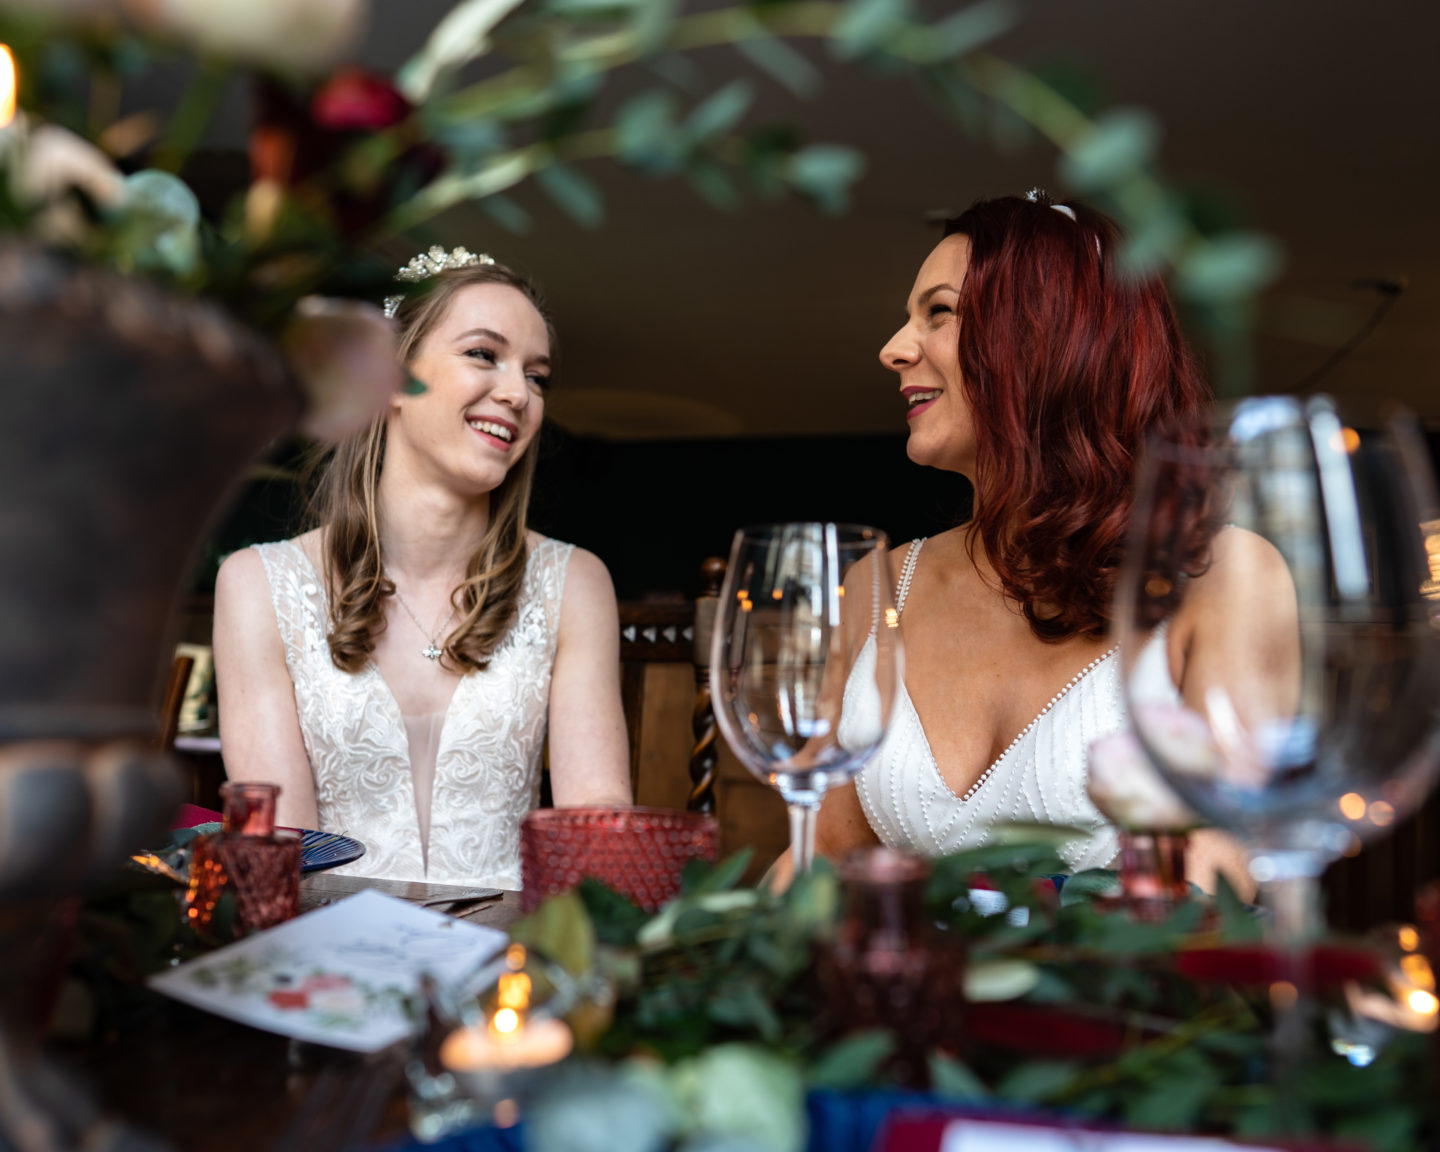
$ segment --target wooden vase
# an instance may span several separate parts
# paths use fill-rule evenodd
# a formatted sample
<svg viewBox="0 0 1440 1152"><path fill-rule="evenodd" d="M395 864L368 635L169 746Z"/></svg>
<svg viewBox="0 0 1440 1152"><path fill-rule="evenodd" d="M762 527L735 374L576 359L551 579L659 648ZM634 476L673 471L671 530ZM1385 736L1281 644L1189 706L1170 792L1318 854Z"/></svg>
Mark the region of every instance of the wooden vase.
<svg viewBox="0 0 1440 1152"><path fill-rule="evenodd" d="M162 837L180 792L177 771L155 742L158 697L173 645L174 605L193 567L203 534L248 465L269 441L292 426L302 407L298 391L272 346L210 305L169 295L141 281L100 273L24 244L0 244L0 403L4 410L0 466L0 1029L0 1091L18 1107L0 1117L0 1145L31 1148L104 1147L108 1140L81 1096L62 1087L36 1054L33 988L55 976L37 969L35 942L60 909L152 837ZM24 1124L24 1140L8 1128Z"/></svg>

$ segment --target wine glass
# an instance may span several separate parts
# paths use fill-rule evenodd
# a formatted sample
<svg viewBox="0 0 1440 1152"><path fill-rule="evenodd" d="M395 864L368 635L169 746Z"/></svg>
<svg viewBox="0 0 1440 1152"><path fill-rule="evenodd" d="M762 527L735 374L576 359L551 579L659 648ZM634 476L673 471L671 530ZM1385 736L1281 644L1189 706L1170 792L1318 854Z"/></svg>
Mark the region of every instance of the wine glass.
<svg viewBox="0 0 1440 1152"><path fill-rule="evenodd" d="M1135 733L1163 777L1196 812L1246 846L1250 871L1271 909L1270 930L1295 978L1277 985L1278 997L1294 1002L1304 986L1299 950L1319 929L1318 876L1357 837L1382 834L1426 796L1440 763L1440 632L1436 632L1440 593L1426 549L1440 562L1440 528L1429 461L1413 427L1401 420L1365 436L1345 424L1329 398L1255 397L1230 409L1204 446L1157 440L1148 446L1137 476L1131 536L1115 602L1122 682ZM1301 1043L1302 1013L1279 1011L1277 1043L1295 1052ZM1186 645L1183 695L1171 683L1172 652Z"/></svg>
<svg viewBox="0 0 1440 1152"><path fill-rule="evenodd" d="M813 859L815 817L825 791L857 774L881 743L889 724L902 675L902 654L887 537L872 527L806 521L744 528L735 535L717 614L711 656L712 699L719 728L737 756L753 774L776 789L787 804L796 872L808 870Z"/></svg>

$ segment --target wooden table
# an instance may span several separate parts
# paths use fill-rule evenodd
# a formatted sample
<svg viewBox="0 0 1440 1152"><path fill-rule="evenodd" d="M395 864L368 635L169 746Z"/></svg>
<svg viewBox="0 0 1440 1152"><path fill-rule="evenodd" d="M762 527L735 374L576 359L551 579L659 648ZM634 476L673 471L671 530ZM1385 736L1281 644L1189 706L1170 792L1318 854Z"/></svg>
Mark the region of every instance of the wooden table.
<svg viewBox="0 0 1440 1152"><path fill-rule="evenodd" d="M156 1004L141 1026L78 1049L62 1050L59 1057L89 1081L105 1113L182 1152L317 1152L361 1147L406 1136L408 1120L403 1075L403 1052L395 1050L367 1055L299 1043L195 1009L152 992ZM420 904L470 889L317 873L302 880L302 913L371 887ZM461 919L505 930L521 915L519 892L504 892L499 899L469 907Z"/></svg>

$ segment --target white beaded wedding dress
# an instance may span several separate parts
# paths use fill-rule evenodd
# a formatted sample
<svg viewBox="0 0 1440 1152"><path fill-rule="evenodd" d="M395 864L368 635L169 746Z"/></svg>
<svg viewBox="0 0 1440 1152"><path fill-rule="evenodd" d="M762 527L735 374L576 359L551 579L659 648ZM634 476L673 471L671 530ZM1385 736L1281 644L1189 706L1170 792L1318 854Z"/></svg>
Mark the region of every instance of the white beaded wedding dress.
<svg viewBox="0 0 1440 1152"><path fill-rule="evenodd" d="M914 704L902 683L889 731L877 752L856 779L859 798L870 826L884 844L935 858L985 844L995 824L1028 821L1084 828L1086 835L1065 843L1058 852L1073 871L1109 866L1118 852L1117 832L1091 803L1086 792L1088 747L1093 740L1128 727L1115 648L1084 667L1041 711L963 796L957 796L940 774ZM1178 705L1180 699L1165 665L1164 628L1158 629L1142 657L1145 697ZM924 540L913 542L897 585L896 610L903 614L905 598ZM863 654L851 679L862 673Z"/></svg>
<svg viewBox="0 0 1440 1152"><path fill-rule="evenodd" d="M520 889L519 826L524 814L537 805L550 685L566 571L573 546L545 538L530 551L515 620L484 670L461 677L446 712L406 718L374 663L355 675L334 667L327 643L328 612L324 582L295 540L256 546L263 560L296 697L301 730L315 780L319 829L355 837L367 846L363 859L335 871L360 875Z"/></svg>

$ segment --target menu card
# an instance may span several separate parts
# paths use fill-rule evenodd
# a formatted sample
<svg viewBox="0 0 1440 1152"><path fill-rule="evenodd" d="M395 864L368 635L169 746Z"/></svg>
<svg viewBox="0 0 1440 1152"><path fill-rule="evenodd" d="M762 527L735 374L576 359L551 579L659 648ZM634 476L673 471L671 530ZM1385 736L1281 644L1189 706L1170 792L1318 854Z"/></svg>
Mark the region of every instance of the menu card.
<svg viewBox="0 0 1440 1152"><path fill-rule="evenodd" d="M466 923L369 889L151 977L149 984L162 993L205 1010L266 1030L307 1041L368 1053L397 1042L416 1030L406 1003L427 971L443 986L467 983L504 948L509 938L497 929Z"/></svg>

